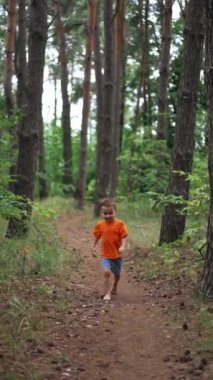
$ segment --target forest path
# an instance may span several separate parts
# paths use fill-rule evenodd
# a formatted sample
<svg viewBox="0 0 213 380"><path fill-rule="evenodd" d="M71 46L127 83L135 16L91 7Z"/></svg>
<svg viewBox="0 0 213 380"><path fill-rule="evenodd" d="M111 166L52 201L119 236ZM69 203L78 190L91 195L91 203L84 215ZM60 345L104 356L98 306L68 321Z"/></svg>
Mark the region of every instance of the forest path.
<svg viewBox="0 0 213 380"><path fill-rule="evenodd" d="M182 288L183 284L179 280L170 284L161 281L145 282L139 282L134 271L134 262L131 258L131 249L126 251L118 295L114 296L110 302L101 300L102 288L102 272L99 258L95 259L91 255L91 227L83 214L69 215L67 214L59 218L56 224L58 233L66 245L67 249L74 250L82 259L81 269L75 275L71 274L66 277L68 300L70 304L70 310L67 321L67 331L66 338L62 339L61 335L55 335L55 341L71 358L72 365L64 368L55 378L52 373L52 378L58 379L117 380L173 380L184 380L205 379L212 380L209 364L197 346L200 336L199 328L193 318L193 310L197 309L191 296L191 289Z"/></svg>

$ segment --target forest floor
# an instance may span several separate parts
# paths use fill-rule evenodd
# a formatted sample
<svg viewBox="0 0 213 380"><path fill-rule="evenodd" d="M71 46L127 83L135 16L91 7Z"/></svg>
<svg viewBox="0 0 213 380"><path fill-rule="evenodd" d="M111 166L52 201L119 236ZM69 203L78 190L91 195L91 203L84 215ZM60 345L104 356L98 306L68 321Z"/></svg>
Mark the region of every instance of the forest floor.
<svg viewBox="0 0 213 380"><path fill-rule="evenodd" d="M174 280L162 280L142 281L138 278L135 266L135 252L130 242L125 253L122 274L117 295L112 296L111 301L105 301L101 298L102 292L102 274L100 259L91 257L91 226L85 219L84 214L66 215L57 220L57 231L67 249L79 256L80 268L74 272L66 268L63 279L58 280L54 276L25 282L19 292L29 305L29 297L37 295L40 306L37 320L33 322L37 327L37 334L32 335L21 345L20 331L28 328L32 322L29 313L19 324L17 336L12 338L16 343L16 352L0 344L0 378L5 380L30 379L62 380L66 379L79 380L187 380L213 380L213 352L202 345L210 331L205 331L198 317L201 306L200 301L193 296L193 287L186 278L181 276ZM9 322L5 316L0 321L5 328ZM147 249L141 248L141 259L147 255ZM43 333L39 334L43 323Z"/></svg>

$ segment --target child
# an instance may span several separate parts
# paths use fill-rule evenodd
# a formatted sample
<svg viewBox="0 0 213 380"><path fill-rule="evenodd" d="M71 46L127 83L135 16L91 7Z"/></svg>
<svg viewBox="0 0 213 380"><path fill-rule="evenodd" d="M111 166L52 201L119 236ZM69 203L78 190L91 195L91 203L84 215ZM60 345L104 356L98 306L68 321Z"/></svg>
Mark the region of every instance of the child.
<svg viewBox="0 0 213 380"><path fill-rule="evenodd" d="M101 202L100 207L100 214L103 218L103 220L99 221L95 226L93 230L94 240L92 248L92 253L93 257L97 257L96 254L96 245L101 237L101 247L102 265L104 272L104 292L105 290L104 300L110 301L111 297L111 294L117 294L117 287L120 277L122 258L122 254L126 246L127 237L128 233L127 229L123 221L115 218L116 212L116 204L114 200L110 198L106 198ZM114 278L113 288L110 287L110 277L112 271Z"/></svg>

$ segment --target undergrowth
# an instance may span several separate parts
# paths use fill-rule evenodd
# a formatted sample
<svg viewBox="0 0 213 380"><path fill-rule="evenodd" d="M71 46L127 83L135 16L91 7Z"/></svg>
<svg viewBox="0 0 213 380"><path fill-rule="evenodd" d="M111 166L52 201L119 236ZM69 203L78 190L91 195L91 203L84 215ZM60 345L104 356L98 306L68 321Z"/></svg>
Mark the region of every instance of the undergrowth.
<svg viewBox="0 0 213 380"><path fill-rule="evenodd" d="M0 263L0 282L23 277L31 277L34 275L40 276L49 275L55 273L62 273L67 266L75 268L78 263L76 257L67 250L59 239L54 224L54 220L60 212L64 212L66 210L70 212L73 210L72 203L65 200L63 202L58 199L53 199L50 205L50 201L43 205L35 208L33 215L30 232L28 236L24 238L9 239L1 238L0 244L1 248ZM1 229L5 232L5 227Z"/></svg>
<svg viewBox="0 0 213 380"><path fill-rule="evenodd" d="M72 213L74 209L73 202L68 199L53 198L41 203L35 203L29 236L24 238L8 239L4 238L6 224L5 220L0 220L1 233L0 244L1 253L0 258L0 295L1 299L0 320L1 326L5 326L0 331L0 358L1 356L0 377L5 380L35 379L35 371L38 378L40 369L36 369L33 361L35 350L39 350L39 343L49 340L47 313L50 317L51 312L66 312L68 305L64 288L67 274L79 269L81 261L80 256L76 250L68 250L58 236L55 226L55 218L66 212ZM45 368L41 369L41 378L44 378ZM4 345L4 352L1 351Z"/></svg>
<svg viewBox="0 0 213 380"><path fill-rule="evenodd" d="M199 316L199 320L203 331L205 331L205 337L206 338L202 339L202 346L201 344L202 351L206 351L207 352L212 351L213 353L213 333L212 335L213 327L213 308L207 305L203 304L201 308L200 309Z"/></svg>
<svg viewBox="0 0 213 380"><path fill-rule="evenodd" d="M150 249L149 253L146 258L138 257L137 262L137 269L139 273L140 278L145 280L164 279L174 279L182 275L187 277L195 284L197 280L200 271L203 265L203 258L198 252L194 250L190 244L185 244L184 246L180 243L176 242L175 244L164 244L160 246L154 246Z"/></svg>

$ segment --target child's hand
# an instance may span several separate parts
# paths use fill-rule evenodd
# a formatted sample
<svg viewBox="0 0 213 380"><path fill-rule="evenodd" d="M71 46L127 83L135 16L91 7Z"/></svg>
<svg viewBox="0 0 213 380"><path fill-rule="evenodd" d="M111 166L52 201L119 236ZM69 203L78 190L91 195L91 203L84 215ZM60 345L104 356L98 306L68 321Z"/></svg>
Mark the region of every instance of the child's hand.
<svg viewBox="0 0 213 380"><path fill-rule="evenodd" d="M92 248L92 256L96 258L97 258L96 250L93 246Z"/></svg>
<svg viewBox="0 0 213 380"><path fill-rule="evenodd" d="M122 246L120 246L119 249L119 253L122 254L125 248Z"/></svg>

